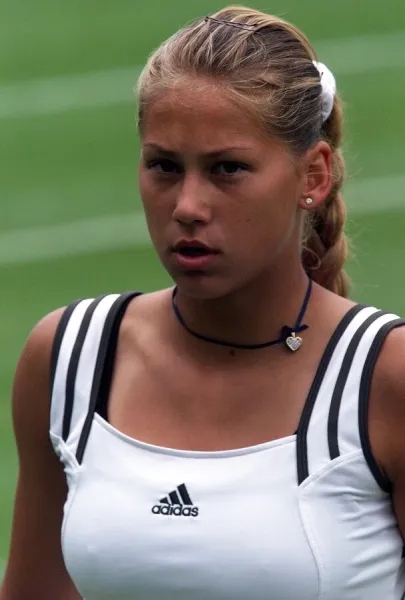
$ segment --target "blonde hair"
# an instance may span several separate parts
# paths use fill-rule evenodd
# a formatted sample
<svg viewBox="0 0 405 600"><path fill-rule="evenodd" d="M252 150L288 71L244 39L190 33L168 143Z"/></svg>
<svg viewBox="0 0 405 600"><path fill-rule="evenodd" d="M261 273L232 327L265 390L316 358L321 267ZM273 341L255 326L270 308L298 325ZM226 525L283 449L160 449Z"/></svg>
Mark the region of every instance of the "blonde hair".
<svg viewBox="0 0 405 600"><path fill-rule="evenodd" d="M317 141L326 139L332 150L333 183L329 196L320 207L309 212L305 224L302 245L302 260L305 270L312 279L324 287L342 296L347 296L349 280L343 268L348 252L348 245L344 230L346 207L340 191L344 180L345 168L343 156L340 148L343 129L343 118L340 97L336 95L330 117L323 124L321 115L322 100L319 74L312 61L317 59L315 51L304 34L291 24L277 17L244 7L229 7L184 27L162 44L150 57L139 79L137 89L139 105L138 123L141 132L147 104L158 94L191 75L214 77L222 89L253 115L297 156L303 154Z"/></svg>

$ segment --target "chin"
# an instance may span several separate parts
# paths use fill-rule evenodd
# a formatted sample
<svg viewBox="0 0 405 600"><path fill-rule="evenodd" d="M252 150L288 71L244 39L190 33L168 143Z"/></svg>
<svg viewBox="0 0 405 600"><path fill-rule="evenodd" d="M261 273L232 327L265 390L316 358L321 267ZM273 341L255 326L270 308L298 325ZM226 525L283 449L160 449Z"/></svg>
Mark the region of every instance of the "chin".
<svg viewBox="0 0 405 600"><path fill-rule="evenodd" d="M190 297L195 299L206 300L221 298L232 292L232 287L229 281L228 282L222 278L202 272L196 271L194 272L172 275L173 280L181 292Z"/></svg>

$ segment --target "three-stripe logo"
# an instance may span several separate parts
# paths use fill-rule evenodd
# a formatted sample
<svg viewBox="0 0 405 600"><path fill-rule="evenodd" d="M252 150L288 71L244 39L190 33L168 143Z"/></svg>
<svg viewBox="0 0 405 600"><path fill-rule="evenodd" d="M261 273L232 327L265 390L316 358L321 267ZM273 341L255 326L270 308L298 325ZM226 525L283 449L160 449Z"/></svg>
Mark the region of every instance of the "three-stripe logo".
<svg viewBox="0 0 405 600"><path fill-rule="evenodd" d="M160 500L159 503L152 507L152 513L158 515L158 514L172 516L186 516L197 517L199 512L198 507L194 506L188 491L184 483L183 483L174 490Z"/></svg>

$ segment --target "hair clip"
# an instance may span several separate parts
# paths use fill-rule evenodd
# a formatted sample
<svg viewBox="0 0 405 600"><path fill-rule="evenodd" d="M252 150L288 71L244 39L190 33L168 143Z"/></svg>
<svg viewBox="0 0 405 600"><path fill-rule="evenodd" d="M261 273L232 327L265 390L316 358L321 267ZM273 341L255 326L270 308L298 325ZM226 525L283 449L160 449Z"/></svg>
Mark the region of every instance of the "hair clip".
<svg viewBox="0 0 405 600"><path fill-rule="evenodd" d="M251 25L240 23L235 22L227 20L221 20L210 16L206 16L205 18L205 22L212 21L218 24L222 24L227 25L246 30L253 31L257 29L258 25Z"/></svg>

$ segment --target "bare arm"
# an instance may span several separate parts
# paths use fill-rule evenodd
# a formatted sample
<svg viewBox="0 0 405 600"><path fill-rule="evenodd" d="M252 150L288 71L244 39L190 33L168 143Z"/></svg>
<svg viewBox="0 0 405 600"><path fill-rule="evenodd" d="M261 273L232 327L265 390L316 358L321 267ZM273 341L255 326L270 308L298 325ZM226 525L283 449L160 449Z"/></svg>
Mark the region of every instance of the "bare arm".
<svg viewBox="0 0 405 600"><path fill-rule="evenodd" d="M393 504L400 531L405 541L405 327L400 327L389 334L383 346L374 374L370 401L369 426L370 442L376 459L392 484Z"/></svg>
<svg viewBox="0 0 405 600"><path fill-rule="evenodd" d="M61 529L64 505L67 494L67 488L63 467L53 450L49 437L50 393L50 359L52 343L57 325L63 312L63 308L45 317L32 331L23 350L17 367L13 389L13 421L19 460L19 472L15 503L9 560L0 594L0 600L81 600L66 571L61 550Z"/></svg>

